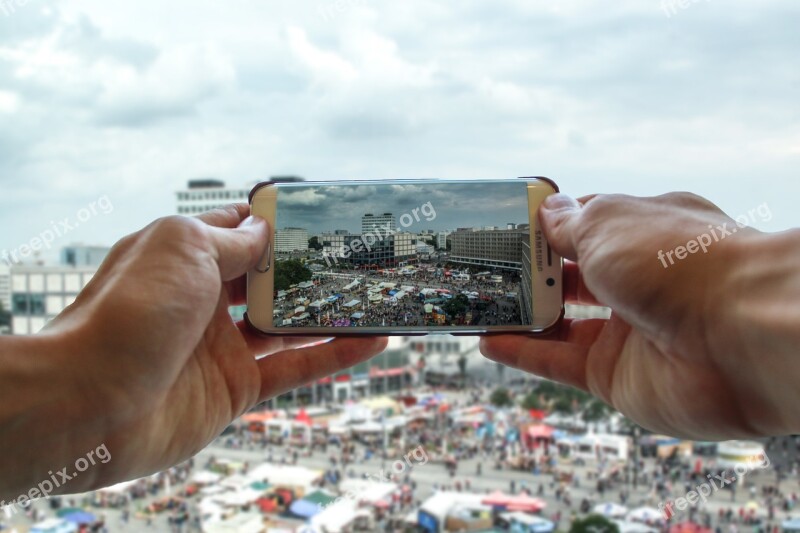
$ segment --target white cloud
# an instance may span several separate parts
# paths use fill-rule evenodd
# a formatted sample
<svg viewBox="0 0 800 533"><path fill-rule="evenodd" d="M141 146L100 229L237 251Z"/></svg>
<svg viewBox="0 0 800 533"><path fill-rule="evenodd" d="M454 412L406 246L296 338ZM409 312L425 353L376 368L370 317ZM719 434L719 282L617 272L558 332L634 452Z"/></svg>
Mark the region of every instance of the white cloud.
<svg viewBox="0 0 800 533"><path fill-rule="evenodd" d="M6 113L8 114L13 113L17 110L19 103L19 98L17 94L13 92L6 91L0 90L0 113Z"/></svg>

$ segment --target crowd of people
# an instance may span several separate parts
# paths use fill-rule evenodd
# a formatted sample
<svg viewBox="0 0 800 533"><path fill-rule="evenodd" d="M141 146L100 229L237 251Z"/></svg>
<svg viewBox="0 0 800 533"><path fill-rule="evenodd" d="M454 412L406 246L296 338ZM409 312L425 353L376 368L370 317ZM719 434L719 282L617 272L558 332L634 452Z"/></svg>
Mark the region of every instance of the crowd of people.
<svg viewBox="0 0 800 533"><path fill-rule="evenodd" d="M448 268L420 267L397 270L355 272L341 268L316 274L313 287L297 288L276 302L276 324L291 327L327 326L336 327L349 326L372 327L448 325L521 325L520 299L521 281L519 274L508 272L494 273L503 280L492 280L490 275L475 276L473 272L468 279L451 274ZM457 314L449 313L442 304L460 294L468 295L464 310ZM382 283L396 285L380 291L381 299L371 301L369 289ZM403 287L408 288L400 298L393 297ZM311 307L312 302L325 301L323 307ZM344 307L347 303L355 300L359 302L356 307ZM423 289L437 290L437 294L422 294ZM435 307L426 309L426 304L431 303ZM358 285L351 286L358 279Z"/></svg>

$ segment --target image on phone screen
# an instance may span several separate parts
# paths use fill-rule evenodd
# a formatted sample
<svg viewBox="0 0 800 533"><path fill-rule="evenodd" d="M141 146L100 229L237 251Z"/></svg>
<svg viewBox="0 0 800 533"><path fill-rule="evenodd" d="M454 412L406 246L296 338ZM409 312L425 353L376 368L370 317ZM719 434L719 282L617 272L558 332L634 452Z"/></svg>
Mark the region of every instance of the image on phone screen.
<svg viewBox="0 0 800 533"><path fill-rule="evenodd" d="M275 244L274 325L279 328L314 327L340 327L530 326L531 268L529 209L525 182L338 185L293 186L281 188L277 198Z"/></svg>

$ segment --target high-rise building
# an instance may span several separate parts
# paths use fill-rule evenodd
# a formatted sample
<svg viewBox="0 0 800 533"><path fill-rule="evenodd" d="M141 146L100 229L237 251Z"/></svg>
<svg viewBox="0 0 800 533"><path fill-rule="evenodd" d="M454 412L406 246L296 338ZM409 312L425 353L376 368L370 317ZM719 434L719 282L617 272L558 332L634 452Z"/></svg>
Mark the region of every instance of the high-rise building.
<svg viewBox="0 0 800 533"><path fill-rule="evenodd" d="M11 267L11 297L12 331L15 335L25 335L38 333L46 324L73 303L79 292L89 283L95 272L95 267L76 267L65 265L58 266L16 265Z"/></svg>
<svg viewBox="0 0 800 533"><path fill-rule="evenodd" d="M437 233L436 243L436 247L441 250L445 250L447 246L447 239L451 233L450 231L441 231Z"/></svg>
<svg viewBox="0 0 800 533"><path fill-rule="evenodd" d="M110 251L110 248L105 246L89 246L81 244L75 244L63 248L61 251L61 264L66 266L81 267L92 267L96 268L100 266Z"/></svg>
<svg viewBox="0 0 800 533"><path fill-rule="evenodd" d="M361 233L364 234L370 233L382 236L393 233L397 227L395 216L391 213L385 213L381 215L365 214L362 218L362 228Z"/></svg>
<svg viewBox="0 0 800 533"><path fill-rule="evenodd" d="M308 250L308 243L309 239L307 230L303 228L285 228L276 230L275 239L275 251L278 253L288 253Z"/></svg>

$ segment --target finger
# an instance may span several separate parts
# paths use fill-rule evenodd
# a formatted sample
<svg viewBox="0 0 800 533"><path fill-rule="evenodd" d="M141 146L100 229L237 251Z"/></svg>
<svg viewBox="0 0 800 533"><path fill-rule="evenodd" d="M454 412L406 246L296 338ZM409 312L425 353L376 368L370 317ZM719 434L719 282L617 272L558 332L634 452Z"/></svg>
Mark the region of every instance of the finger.
<svg viewBox="0 0 800 533"><path fill-rule="evenodd" d="M211 226L230 229L238 227L250 214L250 208L248 204L240 203L236 203L214 209L196 216L196 218Z"/></svg>
<svg viewBox="0 0 800 533"><path fill-rule="evenodd" d="M599 306L603 306L594 296L585 284L578 265L574 262L565 260L563 272L564 294L565 303L578 305Z"/></svg>
<svg viewBox="0 0 800 533"><path fill-rule="evenodd" d="M240 277L227 282L224 285L228 295L229 304L232 306L246 305L247 289L247 276L240 276Z"/></svg>
<svg viewBox="0 0 800 533"><path fill-rule="evenodd" d="M381 336L374 338L339 338L325 344L299 350L291 350L279 352L260 359L258 363L262 381L259 403L276 396L367 360L383 351L389 340Z"/></svg>
<svg viewBox="0 0 800 533"><path fill-rule="evenodd" d="M329 341L329 338L319 337L311 337L267 335L253 331L252 327L245 321L239 321L236 325L251 351L256 357L309 345L317 343Z"/></svg>
<svg viewBox="0 0 800 533"><path fill-rule="evenodd" d="M268 223L262 218L249 216L236 228L232 229L228 228L210 227L209 232L215 258L220 269L222 280L226 282L242 277L258 263L266 252L270 237Z"/></svg>
<svg viewBox="0 0 800 533"><path fill-rule="evenodd" d="M577 227L582 208L581 204L569 196L562 194L556 194L548 197L543 203L539 211L539 219L548 242L559 255L573 261L577 261Z"/></svg>
<svg viewBox="0 0 800 533"><path fill-rule="evenodd" d="M591 348L607 323L604 319L565 321L561 335L563 340L546 340L515 335L507 335L481 338L480 350L487 358L510 367L588 391L587 372L587 359Z"/></svg>

